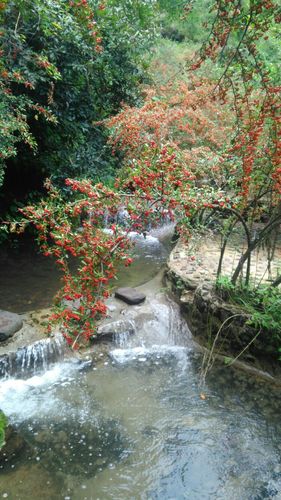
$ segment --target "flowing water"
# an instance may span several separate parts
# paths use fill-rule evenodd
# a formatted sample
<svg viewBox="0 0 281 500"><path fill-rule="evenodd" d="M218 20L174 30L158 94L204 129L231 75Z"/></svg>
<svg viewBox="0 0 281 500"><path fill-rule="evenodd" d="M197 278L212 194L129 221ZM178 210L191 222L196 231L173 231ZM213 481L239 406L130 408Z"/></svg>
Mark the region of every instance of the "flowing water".
<svg viewBox="0 0 281 500"><path fill-rule="evenodd" d="M1 250L0 255L0 309L21 313L49 307L53 297L59 288L61 275L52 259L44 257L36 248L33 241L23 242L19 249L9 250ZM134 261L130 267L120 269L118 281L118 286L137 286L146 282L156 275L167 258L171 246L167 238L174 226L170 224L156 229L146 237L132 233L131 236L136 243L133 253Z"/></svg>
<svg viewBox="0 0 281 500"><path fill-rule="evenodd" d="M201 356L194 351L188 331L179 315L178 308L168 300L164 301L156 297L149 303L155 314L153 322L149 317L134 337L119 336L106 350L103 345L97 348L95 356L75 357L58 362L45 371L33 375L2 380L0 388L0 405L18 432L18 452L0 463L0 498L28 500L54 499L75 500L125 500L129 499L152 500L202 499L256 500L281 498L281 427L280 414L281 398L279 392L256 379L223 366L218 366L212 369L203 388L199 384Z"/></svg>

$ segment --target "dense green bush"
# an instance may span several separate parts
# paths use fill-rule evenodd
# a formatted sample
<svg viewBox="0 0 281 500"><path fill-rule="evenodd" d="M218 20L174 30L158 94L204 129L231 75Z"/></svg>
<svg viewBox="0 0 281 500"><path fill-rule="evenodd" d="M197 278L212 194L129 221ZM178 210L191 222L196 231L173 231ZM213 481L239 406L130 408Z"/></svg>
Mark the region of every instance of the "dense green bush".
<svg viewBox="0 0 281 500"><path fill-rule="evenodd" d="M276 288L265 285L261 285L257 288L251 286L239 285L234 286L228 277L223 276L219 278L217 283L218 291L224 299L239 305L250 315L249 325L254 326L256 330L272 336L272 338L268 339L268 343L275 343L279 348L280 353L281 351L281 319L280 315L281 307L281 292Z"/></svg>
<svg viewBox="0 0 281 500"><path fill-rule="evenodd" d="M56 182L68 176L99 178L105 178L111 175L117 161L109 158L106 145L106 135L104 129L94 123L117 111L121 102L135 103L138 98L138 85L145 77L145 66L144 53L151 43L155 33L154 5L141 0L109 0L104 4L94 0L69 2L65 0L7 0L0 3L0 21L2 27L0 37L0 103L1 147L0 186L3 182L5 164L8 168L8 176L37 176L39 180L50 175Z"/></svg>

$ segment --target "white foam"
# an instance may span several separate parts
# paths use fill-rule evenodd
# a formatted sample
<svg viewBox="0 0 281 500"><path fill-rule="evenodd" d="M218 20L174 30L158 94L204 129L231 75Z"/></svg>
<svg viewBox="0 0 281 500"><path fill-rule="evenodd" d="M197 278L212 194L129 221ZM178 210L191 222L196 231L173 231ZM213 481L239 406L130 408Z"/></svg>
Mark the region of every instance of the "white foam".
<svg viewBox="0 0 281 500"><path fill-rule="evenodd" d="M159 359L171 356L179 361L186 360L188 351L187 348L181 346L163 345L154 345L150 347L141 346L123 349L119 348L113 350L109 353L110 357L117 363L122 364L129 363L136 360L141 362L145 361L149 359Z"/></svg>
<svg viewBox="0 0 281 500"><path fill-rule="evenodd" d="M150 245L158 245L161 243L160 242L157 236L153 236L147 233L144 235L143 233L135 231L129 231L127 234L125 231L121 231L120 234L125 235L130 239L136 241L136 243L141 242L139 243ZM111 235L113 234L113 230L109 228L104 228L103 231L106 234Z"/></svg>
<svg viewBox="0 0 281 500"><path fill-rule="evenodd" d="M37 404L37 399L32 397L38 392L37 389L44 390L44 389L48 390L57 383L73 379L74 373L78 368L79 366L75 360L72 362L59 363L55 365L49 370L39 375L35 375L27 379L12 378L1 381L0 388L0 408L9 416L13 414L29 414L36 410Z"/></svg>
<svg viewBox="0 0 281 500"><path fill-rule="evenodd" d="M128 233L128 237L131 239L136 241L136 243L140 243L143 245L152 246L150 245L155 245L159 246L160 244L160 242L158 238L150 235L151 234L148 234L144 235L143 233L133 232L133 231Z"/></svg>
<svg viewBox="0 0 281 500"><path fill-rule="evenodd" d="M149 233L151 236L157 238L160 242L172 237L174 233L175 228L175 224L174 222L171 222L158 226L150 230Z"/></svg>

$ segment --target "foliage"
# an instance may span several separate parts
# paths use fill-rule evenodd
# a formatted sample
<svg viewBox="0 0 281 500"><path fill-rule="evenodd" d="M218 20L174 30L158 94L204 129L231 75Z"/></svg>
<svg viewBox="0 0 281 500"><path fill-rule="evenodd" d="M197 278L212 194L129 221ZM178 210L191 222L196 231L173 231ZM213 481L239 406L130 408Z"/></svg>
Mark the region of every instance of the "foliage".
<svg viewBox="0 0 281 500"><path fill-rule="evenodd" d="M168 145L184 153L183 165L190 168L195 176L195 186L202 179L205 183L204 190L192 205L201 210L203 197L205 217L200 217L200 222L209 221L213 213L219 211L228 222L228 230L224 235L219 274L226 245L232 230L238 223L242 225L247 243L247 248L233 274L233 284L236 282L247 262L246 285L249 281L251 255L262 243L271 246L269 262L273 258L277 231L281 220L280 183L280 113L279 96L280 86L274 68L259 50L263 42L275 31L280 19L280 8L275 3L256 0L250 3L230 2L211 2L210 34L188 68L189 79L175 84L170 83L155 93L154 89L142 108L126 108L107 123L112 129L112 144L121 147L128 159L138 164L138 160L150 139L163 146ZM220 75L215 81L202 79L205 63L210 60L221 68ZM236 122L234 127L229 116L230 112ZM197 79L193 74L199 71ZM257 227L257 222L265 222ZM167 100L167 87L170 93ZM183 85L188 89L183 92Z"/></svg>
<svg viewBox="0 0 281 500"><path fill-rule="evenodd" d="M2 411L0 409L0 451L5 444L5 429L7 425L7 419Z"/></svg>
<svg viewBox="0 0 281 500"><path fill-rule="evenodd" d="M0 42L0 79L1 169L1 182L3 182L3 165L8 162L9 168L16 170L23 164L40 171L43 178L51 173L56 181L69 175L98 177L111 175L116 161L108 159L105 134L102 128L94 126L93 122L115 112L122 101L134 102L137 95L137 86L144 76L143 53L154 37L153 5L141 0L135 2L110 0L105 3L95 1L37 0L7 0L2 2L0 12L2 28Z"/></svg>
<svg viewBox="0 0 281 500"><path fill-rule="evenodd" d="M213 213L221 213L228 229L224 234L222 257L229 237L236 224L240 223L244 229L248 247L233 275L234 283L241 273L243 266L247 261L246 283L249 279L251 252L264 243L271 245L271 260L274 253L274 246L271 242L271 237L277 232L280 221L280 169L276 160L276 150L271 138L272 124L278 123L277 117L271 118L272 108L268 110L268 119L254 141L251 131L247 142L233 144L233 140L238 141L236 130L228 118L229 107L220 105L220 97L212 94L213 86L211 82L197 82L193 79L189 86L183 83L163 85L158 92L150 88L143 106L139 108L126 107L118 114L106 122L111 131L111 143L114 149L119 146L127 159L127 165L120 174L120 178L127 178L127 184L136 190L134 174L143 179L142 184L149 186L148 177L154 174L153 181L161 177L161 163L157 163L156 151L168 148L171 155L177 157L178 168L174 169L172 180L167 178L169 188L174 190L174 195L169 194L173 202L173 208L181 206L184 199L185 216L189 217L201 211L200 222L209 221ZM194 181L191 187L181 175L185 172L189 172L189 178ZM256 222L263 219L267 222L257 228ZM149 172L155 163L156 174ZM241 117L240 127L244 123ZM265 160L264 155L266 150L267 155Z"/></svg>
<svg viewBox="0 0 281 500"><path fill-rule="evenodd" d="M153 49L152 57L149 68L149 75L151 84L157 88L168 83L168 82L176 80L175 75L181 74L184 82L187 80L185 80L183 70L186 64L186 60L190 58L190 54L194 52L193 48L185 44L180 44L167 39L162 38L158 40L157 44Z"/></svg>
<svg viewBox="0 0 281 500"><path fill-rule="evenodd" d="M265 333L270 333L281 349L281 320L280 316L281 304L281 291L270 286L262 285L258 288L242 285L244 284L234 286L229 278L222 276L217 280L217 288L219 293L226 299L234 303L242 306L251 317L247 324L254 326L257 331L260 330Z"/></svg>
<svg viewBox="0 0 281 500"><path fill-rule="evenodd" d="M56 307L51 319L51 324L58 324L69 344L75 347L83 340L95 337L97 320L107 312L104 300L108 295L112 280L116 274L116 264L120 262L129 265L132 260L128 254L131 245L127 234L132 230L142 232L149 226L157 225L168 217L173 218L176 213L182 213L188 220L193 210L197 209L195 193L197 188L193 186L194 175L189 171L182 168L180 153L168 147L159 148L155 143L150 143L135 168L130 167L125 175L116 181L114 188L109 188L100 183L94 184L89 181L77 181L68 179L66 183L70 191L68 199L64 198L61 191L48 184L49 196L37 206L28 206L21 210L26 222L32 222L38 232L38 242L44 254L55 256L58 265L63 273L63 286L56 298ZM127 214L126 225L120 225L117 216L120 208ZM104 229L105 220L111 221L110 231ZM75 274L70 265L72 256L75 260Z"/></svg>
<svg viewBox="0 0 281 500"><path fill-rule="evenodd" d="M34 236L35 234L30 225L27 229L22 221L22 216L19 210L26 205L30 205L38 202L38 198L41 197L42 199L42 194L37 191L30 191L26 197L21 200L13 199L13 201L9 204L9 208L5 212L3 211L2 219L0 223L0 247L2 244L6 244L12 248L18 247L20 235L27 234Z"/></svg>
<svg viewBox="0 0 281 500"><path fill-rule="evenodd" d="M146 88L146 94L143 106L139 107L131 107L127 105L115 116L106 121L111 133L110 140L114 151L118 148L131 163L141 158L143 150L147 156L149 152L149 144L154 143L160 148L168 146L181 154L181 161L199 178L211 172L210 165L218 162L221 153L226 146L232 130L232 126L227 109L221 108L220 104L212 94L213 84L207 80L191 79L188 84L183 82L170 83L163 85L158 89L153 87ZM213 180L219 184L219 176L217 172ZM154 157L154 149L150 148L151 154Z"/></svg>
<svg viewBox="0 0 281 500"><path fill-rule="evenodd" d="M28 206L21 210L26 222L31 222L38 232L38 242L45 256L54 256L63 274L63 286L56 298L56 307L50 321L50 326L57 324L71 347L78 347L80 343L95 336L97 322L106 312L104 300L108 295L112 281L116 274L116 264L120 262L129 265L132 260L128 254L131 244L127 234L132 230L141 232L152 226L157 225L168 217L172 219L180 214L182 222L186 219L186 225L182 225L181 232L188 231L188 220L198 208L198 199L202 205L209 193L203 193L202 189L194 186L194 175L182 166L180 150L175 152L171 147L158 147L156 143L151 142L144 151L137 163L128 166L126 174L117 179L114 188L107 187L100 183L94 184L89 181L66 180L70 192L67 201L61 191L48 183L47 188L49 192L48 197L36 206ZM125 227L119 223L118 216L120 209L127 214ZM105 220L110 222L110 230L105 230ZM75 273L70 264L74 257Z"/></svg>
<svg viewBox="0 0 281 500"><path fill-rule="evenodd" d="M126 266L130 264L132 260L126 255L130 243L126 236L117 225L112 224L109 232L104 231L104 220L105 216L114 218L121 200L117 193L101 184L92 185L90 181L77 181L67 180L66 183L73 194L68 201L64 200L59 190L48 184L49 196L46 200L41 202L37 207L28 206L21 211L35 226L38 232L38 242L45 256L54 256L58 265L63 273L63 286L56 297L56 307L50 319L50 325L59 323L61 329L67 341L73 348L79 346L79 340L88 340L95 335L96 323L99 318L106 314L106 307L103 299L108 296L108 288L110 281L116 276L116 263L124 261ZM72 256L75 260L75 274L71 272L70 261Z"/></svg>
<svg viewBox="0 0 281 500"><path fill-rule="evenodd" d="M206 38L206 25L212 18L211 5L212 7L212 0L198 0L194 1L186 0L160 0L158 1L160 13L162 14L162 36L178 42L188 42L188 44L197 43L202 43Z"/></svg>
<svg viewBox="0 0 281 500"><path fill-rule="evenodd" d="M197 54L188 63L184 81L173 81L157 88L145 88L144 101L140 106L125 104L120 112L106 120L96 120L96 126L106 126L111 134L109 143L114 155L122 154L125 161L113 188L85 181L67 180L68 189L79 194L65 201L61 193L50 185L49 197L37 207L26 207L23 212L27 220L34 223L39 233L39 242L45 254L55 255L64 273L64 286L57 299L58 308L53 317L59 324L69 343L74 347L82 336L86 339L95 335L96 322L106 310L103 299L108 293L110 279L114 278L116 261L128 261L129 242L127 235L130 229L142 231L168 216L175 219L180 232L189 238L197 220L201 226L207 225L214 216L223 221L223 242L218 274L219 275L228 238L239 223L243 227L247 246L231 278L233 290L247 265L244 284L250 296L251 255L262 243L270 247L269 265L273 257L281 218L280 119L280 106L278 100L279 84L277 74L261 56L259 50L269 31L274 31L281 18L279 8L271 0L244 2L224 2L212 0L207 18L208 37ZM252 294L253 320L266 327L279 328L276 317L276 311L279 300L276 290ZM113 222L110 233L103 231L104 216L113 220L120 207L127 211L128 219L126 229ZM211 61L221 72L217 80L202 77L206 61ZM68 262L71 255L78 261L76 275L71 273ZM75 311L64 301L75 300L80 302ZM193 15L188 6L186 16Z"/></svg>
<svg viewBox="0 0 281 500"><path fill-rule="evenodd" d="M244 264L248 263L245 281L248 285L250 278L250 262L252 252L263 243L268 244L275 240L281 219L280 184L280 108L278 95L281 87L274 72L261 51L262 41L267 40L270 34L276 30L281 18L281 8L276 2L256 0L250 3L230 2L225 3L213 2L213 9L216 14L208 40L202 47L197 61L192 64L190 69L201 67L206 59L218 60L223 67L220 77L216 83L216 87L221 99L221 103L231 102L236 118L236 132L232 140L232 145L223 158L223 168L231 174L226 176L227 182L225 188L238 198L234 206L237 212L229 211L230 220L241 223L245 231L247 247L231 279L235 285L242 271ZM256 221L265 221L257 232ZM273 258L274 248L273 244L270 258ZM226 237L224 244L231 233L231 229Z"/></svg>

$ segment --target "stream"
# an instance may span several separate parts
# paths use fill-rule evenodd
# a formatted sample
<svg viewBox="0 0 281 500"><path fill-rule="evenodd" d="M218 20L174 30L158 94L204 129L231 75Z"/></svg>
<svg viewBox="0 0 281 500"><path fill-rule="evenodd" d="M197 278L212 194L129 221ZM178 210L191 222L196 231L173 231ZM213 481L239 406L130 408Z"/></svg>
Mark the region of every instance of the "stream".
<svg viewBox="0 0 281 500"><path fill-rule="evenodd" d="M0 406L16 429L22 442L19 453L0 465L0 498L27 500L55 499L74 500L177 500L185 499L244 500L281 499L281 421L280 417L281 397L279 390L246 374L222 365L214 366L208 375L203 389L199 384L201 356L193 346L191 335L180 315L177 305L167 298L157 277L143 286L147 295L146 306L133 306L142 319L135 335L120 335L110 344L103 343L81 356L69 356L57 362L48 369L25 377L19 373L17 377L2 379L0 387ZM167 257L168 249L156 237L140 241L136 246L136 261L129 274L127 269L120 277L118 284L135 285L143 284L156 275ZM132 308L127 308L119 313L130 318Z"/></svg>

